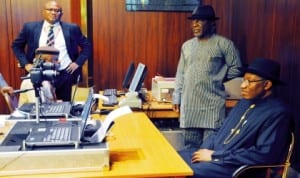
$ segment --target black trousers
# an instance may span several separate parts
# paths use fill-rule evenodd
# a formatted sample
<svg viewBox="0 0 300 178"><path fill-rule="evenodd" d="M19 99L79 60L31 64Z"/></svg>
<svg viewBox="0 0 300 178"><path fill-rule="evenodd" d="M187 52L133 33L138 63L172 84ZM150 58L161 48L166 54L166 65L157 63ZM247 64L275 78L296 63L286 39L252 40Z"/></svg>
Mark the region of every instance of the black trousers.
<svg viewBox="0 0 300 178"><path fill-rule="evenodd" d="M69 101L71 100L71 95L73 82L75 77L75 73L71 74L69 73L65 70L61 70L60 72L59 70L59 74L60 75L56 76L54 84L55 88L56 96L58 100Z"/></svg>

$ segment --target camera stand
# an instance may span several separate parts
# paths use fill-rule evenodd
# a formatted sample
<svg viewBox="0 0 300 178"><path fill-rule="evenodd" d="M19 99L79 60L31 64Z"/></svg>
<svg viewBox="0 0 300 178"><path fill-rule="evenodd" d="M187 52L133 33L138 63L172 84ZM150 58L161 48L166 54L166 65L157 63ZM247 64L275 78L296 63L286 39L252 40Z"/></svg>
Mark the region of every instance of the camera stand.
<svg viewBox="0 0 300 178"><path fill-rule="evenodd" d="M52 69L53 65L49 65L45 62L43 60L39 60L38 64L33 68L31 69L30 74L30 78L34 88L35 92L36 102L35 100L36 112L36 122L39 123L40 119L40 105L42 102L41 96L40 95L42 84L42 82L46 80L51 81L49 80L54 80L54 77L59 73L53 70L45 70L45 66L46 68L50 66Z"/></svg>
<svg viewBox="0 0 300 178"><path fill-rule="evenodd" d="M35 105L36 111L35 109L36 113L35 116L36 114L36 123L39 123L40 119L39 114L40 116L40 108L39 99L40 98L36 97Z"/></svg>
<svg viewBox="0 0 300 178"><path fill-rule="evenodd" d="M36 117L36 123L39 123L40 121L40 102L41 104L40 99L41 101L40 96L40 86L36 87L38 86L34 86L36 100L35 101L35 109L36 115L35 113Z"/></svg>

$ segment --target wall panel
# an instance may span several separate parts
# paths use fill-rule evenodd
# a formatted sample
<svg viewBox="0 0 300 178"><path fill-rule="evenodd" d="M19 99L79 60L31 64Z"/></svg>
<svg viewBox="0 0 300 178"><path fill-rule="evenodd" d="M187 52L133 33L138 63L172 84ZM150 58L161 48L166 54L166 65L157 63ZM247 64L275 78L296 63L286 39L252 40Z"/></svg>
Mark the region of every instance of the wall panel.
<svg viewBox="0 0 300 178"><path fill-rule="evenodd" d="M147 88L151 87L150 79L158 73L165 76L174 76L179 55L181 43L190 36L189 23L187 31L187 22L186 18L189 13L161 12L126 12L124 1L114 0L107 1L103 0L93 1L93 10L93 26L94 62L94 79L95 87L99 89L103 89L108 87L121 88L123 77L131 60L135 61L135 63L142 62L148 66L148 73L145 84Z"/></svg>
<svg viewBox="0 0 300 178"><path fill-rule="evenodd" d="M10 57L10 49L8 41L9 41L9 33L11 29L11 28L8 27L10 16L10 15L7 10L10 8L10 4L8 2L4 1L3 1L0 7L0 12L2 12L2 14L0 17L0 44L0 61L1 59L0 71L4 78L8 81L13 81L14 76L12 75L13 71L15 68L13 63L11 63ZM0 102L0 106L4 106L0 108L1 113L6 112L9 110L5 107L6 105L2 96L3 95L0 95L1 97Z"/></svg>

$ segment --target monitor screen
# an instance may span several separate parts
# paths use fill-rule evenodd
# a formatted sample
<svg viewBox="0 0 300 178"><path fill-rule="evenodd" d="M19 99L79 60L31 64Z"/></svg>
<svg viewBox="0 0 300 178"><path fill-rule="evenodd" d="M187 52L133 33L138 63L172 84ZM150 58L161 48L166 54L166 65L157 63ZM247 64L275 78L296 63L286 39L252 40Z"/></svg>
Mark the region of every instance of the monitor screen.
<svg viewBox="0 0 300 178"><path fill-rule="evenodd" d="M134 73L135 68L134 61L131 61L131 62L124 77L123 83L122 84L122 88L127 90L128 88L129 90L130 83Z"/></svg>
<svg viewBox="0 0 300 178"><path fill-rule="evenodd" d="M141 88L144 81L145 77L147 73L147 68L144 64L140 63L139 63L136 70L132 80L129 87L129 91L134 91L139 92Z"/></svg>

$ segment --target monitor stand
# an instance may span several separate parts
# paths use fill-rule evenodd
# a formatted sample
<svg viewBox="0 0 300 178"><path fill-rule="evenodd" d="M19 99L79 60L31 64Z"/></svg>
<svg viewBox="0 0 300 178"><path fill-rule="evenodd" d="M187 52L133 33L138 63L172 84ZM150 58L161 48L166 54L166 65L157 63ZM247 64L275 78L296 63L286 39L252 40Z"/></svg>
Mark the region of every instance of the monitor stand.
<svg viewBox="0 0 300 178"><path fill-rule="evenodd" d="M140 98L139 97L138 92L132 91L130 91L125 94L125 98L124 98L120 101L119 102L119 106L126 106L126 105L130 107L131 108L142 108L142 102Z"/></svg>

